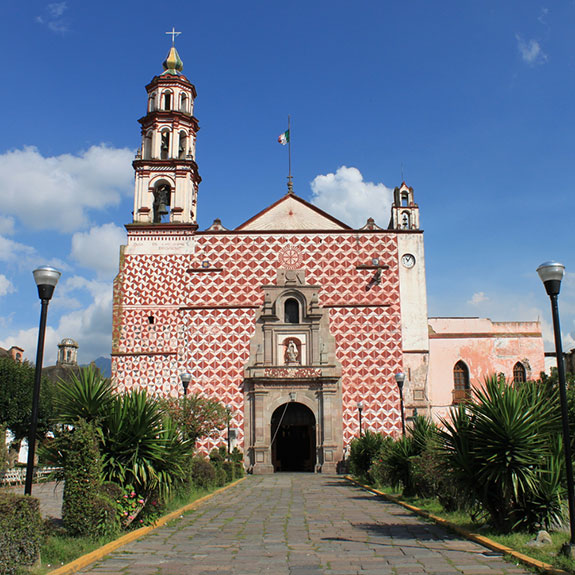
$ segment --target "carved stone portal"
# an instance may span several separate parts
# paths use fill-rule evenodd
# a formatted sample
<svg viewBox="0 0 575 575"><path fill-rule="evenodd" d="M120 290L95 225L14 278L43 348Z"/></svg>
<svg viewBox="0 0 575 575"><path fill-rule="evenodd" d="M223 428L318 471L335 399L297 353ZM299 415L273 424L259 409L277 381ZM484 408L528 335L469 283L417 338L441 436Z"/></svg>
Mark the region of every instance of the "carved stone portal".
<svg viewBox="0 0 575 575"><path fill-rule="evenodd" d="M249 468L256 474L269 473L280 470L328 472L333 474L343 457L342 418L341 367L336 358L335 338L329 333L329 313L319 305L320 286L306 284L304 271L279 269L276 285L264 285L264 303L256 317L256 331L250 344L250 357L245 369L245 433Z"/></svg>

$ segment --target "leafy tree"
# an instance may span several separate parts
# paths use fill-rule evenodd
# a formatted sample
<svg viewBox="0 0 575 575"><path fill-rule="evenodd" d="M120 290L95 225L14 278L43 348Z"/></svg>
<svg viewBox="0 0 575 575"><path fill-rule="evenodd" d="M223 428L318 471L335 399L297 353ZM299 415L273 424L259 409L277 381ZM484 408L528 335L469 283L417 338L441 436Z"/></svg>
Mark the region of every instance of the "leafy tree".
<svg viewBox="0 0 575 575"><path fill-rule="evenodd" d="M34 365L26 361L20 363L15 361L10 357L0 358L0 425L6 426L14 435L17 443L29 434L35 371ZM53 422L55 386L48 378L43 378L41 383L38 422L38 438L43 438Z"/></svg>
<svg viewBox="0 0 575 575"><path fill-rule="evenodd" d="M190 394L185 397L181 397L176 399L167 399L161 400L163 407L170 415L185 438L193 442L199 438L208 436L214 432L224 429L227 423L228 414L224 406L220 403L211 399L204 397L199 394Z"/></svg>

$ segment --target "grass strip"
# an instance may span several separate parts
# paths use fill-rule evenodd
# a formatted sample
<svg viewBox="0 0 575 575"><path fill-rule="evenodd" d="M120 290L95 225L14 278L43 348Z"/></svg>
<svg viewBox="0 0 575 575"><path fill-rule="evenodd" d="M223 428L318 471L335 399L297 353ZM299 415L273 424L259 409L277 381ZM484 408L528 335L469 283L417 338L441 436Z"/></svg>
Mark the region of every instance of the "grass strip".
<svg viewBox="0 0 575 575"><path fill-rule="evenodd" d="M429 512L419 508L411 504L401 500L399 496L391 495L362 483L347 475L345 478L356 485L373 493L389 501L399 505L420 516L430 520L466 538L492 550L514 558L521 563L552 575L569 575L569 572L555 567L548 563L533 558L484 536L472 532L467 529Z"/></svg>

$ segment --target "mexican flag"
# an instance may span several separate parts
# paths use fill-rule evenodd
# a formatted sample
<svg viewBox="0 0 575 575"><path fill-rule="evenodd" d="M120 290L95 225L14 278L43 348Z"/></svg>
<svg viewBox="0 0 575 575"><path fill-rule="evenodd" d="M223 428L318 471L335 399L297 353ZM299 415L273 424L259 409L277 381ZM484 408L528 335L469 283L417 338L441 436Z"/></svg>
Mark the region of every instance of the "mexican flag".
<svg viewBox="0 0 575 575"><path fill-rule="evenodd" d="M278 142L283 145L286 145L290 140L289 128L288 130L281 134L278 138Z"/></svg>

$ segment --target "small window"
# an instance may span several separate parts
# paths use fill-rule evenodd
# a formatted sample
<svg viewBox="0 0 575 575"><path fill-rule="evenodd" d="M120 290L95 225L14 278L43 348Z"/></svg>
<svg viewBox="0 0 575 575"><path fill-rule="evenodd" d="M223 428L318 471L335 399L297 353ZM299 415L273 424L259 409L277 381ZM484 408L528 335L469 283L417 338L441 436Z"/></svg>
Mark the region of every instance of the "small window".
<svg viewBox="0 0 575 575"><path fill-rule="evenodd" d="M455 365L453 369L454 390L453 391L453 403L456 404L469 400L471 394L470 385L469 372L468 368L464 362L460 360Z"/></svg>
<svg viewBox="0 0 575 575"><path fill-rule="evenodd" d="M169 131L165 130L161 134L160 159L168 159L169 155L170 141L170 135Z"/></svg>
<svg viewBox="0 0 575 575"><path fill-rule="evenodd" d="M171 92L165 92L164 95L164 110L171 110L171 99L172 95Z"/></svg>
<svg viewBox="0 0 575 575"><path fill-rule="evenodd" d="M463 361L458 361L455 365L453 370L454 378L454 388L457 390L464 390L469 389L470 385L469 380L469 373L468 369L466 365Z"/></svg>
<svg viewBox="0 0 575 575"><path fill-rule="evenodd" d="M513 371L513 383L522 383L526 382L526 371L525 367L521 362L517 362L514 366Z"/></svg>
<svg viewBox="0 0 575 575"><path fill-rule="evenodd" d="M187 111L187 95L184 93L182 93L180 97L180 110L182 113L186 113Z"/></svg>
<svg viewBox="0 0 575 575"><path fill-rule="evenodd" d="M180 159L184 159L187 153L187 135L185 131L180 131L179 136L178 158Z"/></svg>
<svg viewBox="0 0 575 575"><path fill-rule="evenodd" d="M401 204L403 207L407 207L409 204L409 197L407 192L403 192L401 195Z"/></svg>
<svg viewBox="0 0 575 575"><path fill-rule="evenodd" d="M151 159L152 155L152 133L150 130L145 136L144 140L143 151L143 158L146 159Z"/></svg>
<svg viewBox="0 0 575 575"><path fill-rule="evenodd" d="M155 111L156 107L156 95L155 93L151 95L149 99L149 110L147 111L151 112Z"/></svg>
<svg viewBox="0 0 575 575"><path fill-rule="evenodd" d="M291 298L286 300L284 305L285 317L285 323L290 323L295 324L299 323L299 302L295 299Z"/></svg>

